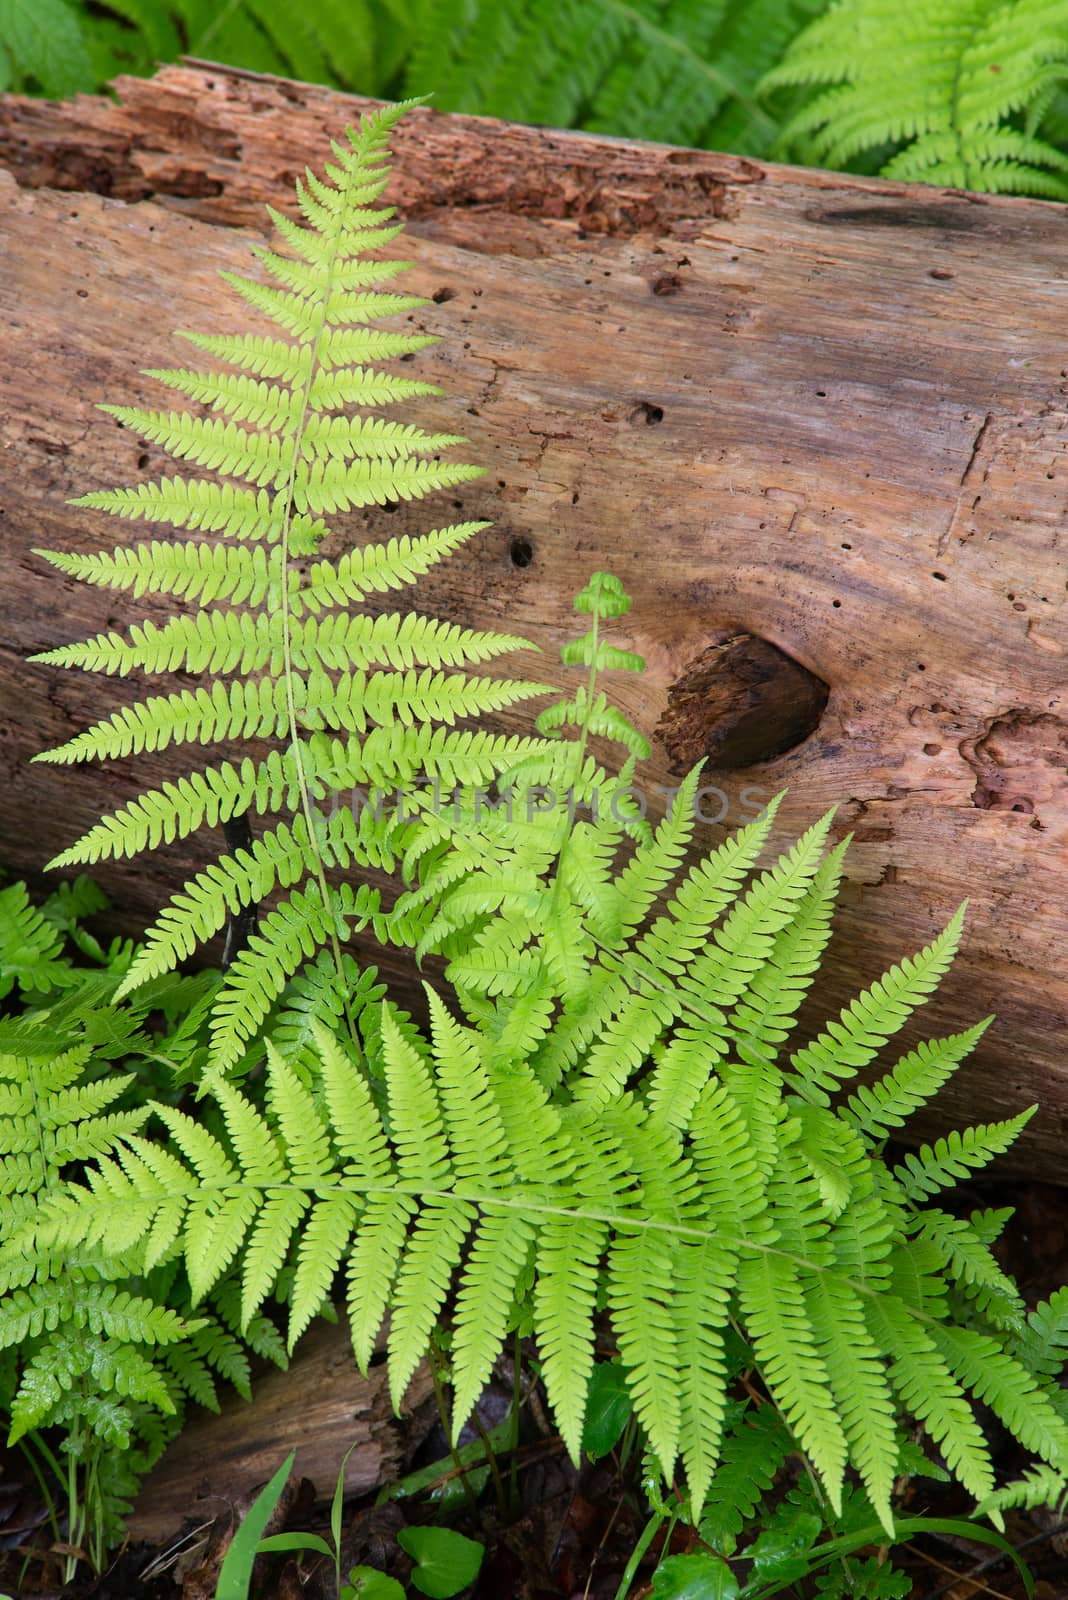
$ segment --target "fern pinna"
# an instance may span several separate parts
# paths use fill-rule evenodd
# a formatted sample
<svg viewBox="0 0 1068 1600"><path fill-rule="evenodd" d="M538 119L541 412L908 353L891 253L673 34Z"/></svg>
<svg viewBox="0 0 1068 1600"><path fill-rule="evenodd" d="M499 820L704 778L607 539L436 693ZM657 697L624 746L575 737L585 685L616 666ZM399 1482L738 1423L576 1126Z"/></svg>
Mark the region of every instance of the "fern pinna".
<svg viewBox="0 0 1068 1600"><path fill-rule="evenodd" d="M226 370L154 370L154 378L208 409L206 415L106 406L125 425L218 477L182 476L83 496L79 504L212 537L154 540L96 555L43 553L60 571L97 585L183 598L196 608L163 624L107 633L36 658L53 665L116 674L198 673L211 682L139 699L39 759L62 763L121 757L178 743L231 750L251 741L275 741L268 755L213 762L134 800L100 822L51 864L58 867L135 854L208 826L232 825L250 812L290 815L190 881L158 918L119 993L167 971L225 924L278 891L288 891L233 962L214 1008L214 1061L222 1069L236 1062L301 960L325 947L343 980L342 941L369 923L379 939L415 940L419 932L387 916L367 882L331 884L331 869L393 866L395 814L332 803L355 786L403 790L424 773L447 784L482 782L530 746L454 726L540 691L538 686L468 672L524 641L413 615L352 613L355 603L411 583L486 524L469 522L351 550L334 560L314 559L331 513L421 496L477 477L481 469L441 458L461 439L378 417L375 409L438 390L378 366L432 343L430 336L372 326L427 303L384 288L407 264L367 256L397 238L392 208L373 205L388 181L386 140L406 106L377 110L335 150L324 179L309 171L297 191L305 226L270 212L288 256L258 248L271 285L224 273L247 303L285 335L187 336Z"/></svg>
<svg viewBox="0 0 1068 1600"><path fill-rule="evenodd" d="M892 1528L891 1488L902 1464L898 1412L920 1420L952 1471L977 1500L996 1492L989 1451L968 1395L980 1401L1061 1480L1068 1471L1068 1420L1051 1371L1049 1329L1028 1325L1018 1293L990 1251L1005 1213L960 1219L937 1204L948 1188L1005 1149L1030 1115L948 1136L889 1169L880 1158L886 1137L965 1060L983 1026L908 1050L873 1083L844 1091L937 986L959 938L961 921L858 997L813 1041L788 1053L784 1042L819 959L841 866L842 846L825 855L826 817L765 872L750 876L772 820L766 815L679 876L667 908L602 947L582 982L546 1028L502 1032L493 1019L467 1026L431 990L429 1040L383 1004L376 1046L359 1057L331 1031L315 1026L317 1059L311 1081L270 1046L263 1107L218 1077L210 1088L223 1123L215 1133L168 1104L155 1107L166 1141L130 1130L70 1191L46 1202L21 1232L23 1248L103 1248L151 1265L180 1251L198 1298L231 1269L240 1276L243 1318L253 1318L295 1249L288 1340L296 1342L343 1267L355 1356L365 1366L388 1308L390 1385L397 1404L451 1295L454 1426L468 1417L510 1327L532 1328L551 1405L569 1451L578 1454L593 1358L595 1309L607 1305L637 1416L668 1482L681 1458L696 1518L715 1477L733 1370L728 1345L740 1332L777 1408L837 1508L851 1466L884 1526ZM681 821L673 816L633 855L645 882L674 876Z"/></svg>

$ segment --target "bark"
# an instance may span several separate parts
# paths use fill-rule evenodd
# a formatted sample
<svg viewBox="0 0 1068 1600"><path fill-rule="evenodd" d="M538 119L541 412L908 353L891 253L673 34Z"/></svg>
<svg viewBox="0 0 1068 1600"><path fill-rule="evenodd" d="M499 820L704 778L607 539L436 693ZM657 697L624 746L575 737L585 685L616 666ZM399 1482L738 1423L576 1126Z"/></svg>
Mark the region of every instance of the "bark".
<svg viewBox="0 0 1068 1600"><path fill-rule="evenodd" d="M130 1539L160 1544L175 1537L186 1524L206 1524L238 1508L243 1512L250 1497L273 1475L291 1449L297 1449L290 1483L309 1478L319 1501L330 1501L345 1454L352 1446L345 1472L346 1494L356 1496L395 1480L436 1417L428 1368L420 1366L410 1386L401 1419L392 1414L384 1363L372 1366L365 1380L355 1366L347 1326L317 1323L301 1342L289 1371L273 1370L256 1382L251 1404L235 1396L224 1401L218 1414L199 1412L193 1415L143 1485L127 1525Z"/></svg>
<svg viewBox="0 0 1068 1600"><path fill-rule="evenodd" d="M575 627L569 599L595 568L616 571L635 598L622 642L647 656L646 677L619 684L623 705L655 742L644 785L651 796L703 753L712 764L702 843L712 844L784 786L780 842L837 801L836 833L855 835L820 1007L824 1013L929 937L970 897L964 956L921 1020L925 1031L951 1031L994 1009L999 1018L922 1130L1043 1106L1021 1149L1029 1168L1059 1178L1068 1119L1066 928L1068 864L1065 500L1068 477L1064 326L1065 208L885 182L418 110L397 132L394 199L407 219L412 290L434 298L414 322L445 339L412 367L446 388L416 419L467 433L490 474L447 505L338 518L333 549L367 534L429 528L453 513L493 518L494 527L420 586L418 605L466 624L516 630L544 649L514 667L563 680L555 648ZM124 598L65 582L31 554L34 546L93 549L140 536L137 527L66 507L68 495L159 474L168 460L92 408L97 400L164 403L141 368L187 361L170 328L239 329L243 307L218 284L216 268L246 268L268 203L289 205L294 178L362 104L350 96L217 68L186 66L118 84L118 100L0 101L0 213L5 582L0 592L3 788L0 792L0 854L9 870L31 874L105 810L182 766L180 752L82 773L29 764L27 759L128 698L131 685L26 666L24 655L141 616ZM221 835L97 874L136 927L223 841Z"/></svg>

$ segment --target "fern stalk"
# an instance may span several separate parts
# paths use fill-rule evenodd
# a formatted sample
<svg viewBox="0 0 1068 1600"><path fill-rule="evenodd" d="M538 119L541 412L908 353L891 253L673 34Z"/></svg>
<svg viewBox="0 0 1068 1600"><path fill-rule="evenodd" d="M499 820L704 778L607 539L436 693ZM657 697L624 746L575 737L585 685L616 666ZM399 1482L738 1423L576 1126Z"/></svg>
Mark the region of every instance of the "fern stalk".
<svg viewBox="0 0 1068 1600"><path fill-rule="evenodd" d="M343 203L337 209L335 226L328 240L326 277L319 306L319 322L312 340L308 369L301 393L298 420L293 433L288 473L283 493L280 565L282 577L280 601L284 678L288 719L288 740L307 829L308 844L324 906L330 902L325 865L317 841L316 811L312 803L298 731L291 631L292 613L288 578L296 470L301 455L311 390L319 369L320 348L333 286L341 232L354 183L361 174L362 161L378 141L378 130L384 134L417 100L399 103L390 113L378 113L378 126L369 123L350 154L335 143L331 145L345 172ZM356 1028L345 989L345 975L336 928L330 927L330 946L340 991L345 997L345 1011L350 1039L357 1044Z"/></svg>

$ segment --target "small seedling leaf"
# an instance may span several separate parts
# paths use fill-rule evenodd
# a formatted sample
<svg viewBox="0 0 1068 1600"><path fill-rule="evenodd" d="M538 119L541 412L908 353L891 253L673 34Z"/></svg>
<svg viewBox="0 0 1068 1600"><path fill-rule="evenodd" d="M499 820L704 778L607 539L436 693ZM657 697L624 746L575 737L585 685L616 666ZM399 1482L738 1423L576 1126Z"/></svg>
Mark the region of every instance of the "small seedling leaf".
<svg viewBox="0 0 1068 1600"><path fill-rule="evenodd" d="M734 1600L740 1593L737 1580L726 1563L710 1553L701 1551L690 1554L671 1556L664 1560L654 1573L651 1592L652 1600Z"/></svg>
<svg viewBox="0 0 1068 1600"><path fill-rule="evenodd" d="M398 1533L398 1541L402 1549L417 1562L410 1581L418 1591L437 1600L449 1600L473 1582L479 1572L485 1551L482 1545L450 1529L431 1527L410 1527Z"/></svg>

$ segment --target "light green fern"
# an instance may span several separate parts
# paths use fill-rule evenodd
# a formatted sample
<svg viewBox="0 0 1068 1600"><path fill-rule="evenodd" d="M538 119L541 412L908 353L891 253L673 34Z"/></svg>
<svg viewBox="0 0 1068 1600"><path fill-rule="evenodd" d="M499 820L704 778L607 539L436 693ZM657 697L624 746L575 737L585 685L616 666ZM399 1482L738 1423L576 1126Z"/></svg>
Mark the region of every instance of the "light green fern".
<svg viewBox="0 0 1068 1600"><path fill-rule="evenodd" d="M149 541L95 555L43 552L59 571L95 585L182 598L193 610L46 652L37 659L54 666L123 675L197 674L210 682L139 698L41 758L58 763L123 757L176 744L214 747L220 758L129 802L55 859L54 866L91 863L172 842L205 825L227 829L233 853L194 878L162 913L119 988L120 996L167 971L227 925L284 893L236 954L215 1007L213 1062L232 1067L301 962L326 947L343 981L341 945L348 935L369 924L379 939L418 942L419 918L391 918L365 882L333 884L331 873L392 866L406 833L393 816L336 804L355 787L404 790L425 772L449 784L489 781L500 766L534 748L532 741L478 736L455 725L541 692L540 686L472 672L523 641L410 614L352 614L352 605L410 583L485 525L470 522L351 550L334 562L315 558L327 514L425 495L472 479L481 469L443 459L457 439L376 416L381 407L437 390L378 366L431 343L430 336L372 326L426 303L384 287L405 265L368 256L400 233L390 208L373 206L388 178L386 141L404 105L368 117L320 178L309 171L297 192L306 227L272 212L287 257L259 248L271 285L224 273L245 300L286 335L189 335L194 345L239 370L155 370L155 379L210 409L210 415L106 406L121 422L218 477L182 476L86 495L77 503L137 521L169 523L198 537ZM253 838L246 817L274 811L290 817ZM265 741L277 747L254 759L243 748Z"/></svg>
<svg viewBox="0 0 1068 1600"><path fill-rule="evenodd" d="M763 79L763 92L803 85L809 92L782 129L780 148L810 163L846 168L858 159L875 162L886 177L973 189L1068 199L1068 154L1041 134L1042 123L1068 73L1068 32L1061 0L930 0L904 9L894 0L839 0L793 42L782 61Z"/></svg>
<svg viewBox="0 0 1068 1600"><path fill-rule="evenodd" d="M58 1486L67 1503L70 1544L83 1547L96 1568L118 1537L139 1479L178 1430L187 1398L217 1411L219 1380L249 1396L249 1351L285 1365L285 1350L272 1323L262 1315L243 1328L234 1284L220 1283L210 1306L193 1311L184 1269L174 1253L147 1274L138 1260L88 1248L20 1252L11 1241L40 1205L65 1190L68 1177L142 1127L149 1113L142 1076L154 1056L173 1069L185 1061L202 1018L203 980L174 979L139 990L136 1004L115 1008L109 1002L131 953L120 940L106 953L77 920L107 904L88 879L79 879L33 909L19 884L0 894L0 911L17 906L20 943L0 938L0 981L22 983L23 1010L0 1021L0 1411L6 1419L9 1443L20 1443L51 1465L55 1460L40 1430L61 1429L67 1461ZM145 1023L149 1015L180 1015L160 1039ZM65 950L68 940L91 965L78 965Z"/></svg>
<svg viewBox="0 0 1068 1600"><path fill-rule="evenodd" d="M432 1032L426 1041L384 1007L378 1039L361 1058L318 1023L312 1082L271 1046L264 1107L221 1080L211 1088L222 1119L217 1133L168 1105L155 1106L167 1142L132 1131L93 1167L89 1183L47 1202L19 1235L24 1249L103 1249L151 1263L179 1250L198 1298L231 1270L240 1274L243 1318L253 1318L295 1250L288 1340L294 1344L343 1269L356 1358L365 1366L388 1309L390 1390L397 1405L451 1296L455 1428L463 1425L528 1294L548 1398L569 1451L578 1452L592 1363L594 1308L607 1302L636 1414L668 1481L681 1459L696 1517L711 1491L729 1399L727 1342L738 1328L794 1438L838 1507L846 1468L853 1467L888 1530L902 1411L920 1419L951 1469L978 1500L995 1491L990 1454L969 1396L988 1406L1029 1451L1059 1474L1068 1470L1068 1426L1041 1360L1026 1360L1019 1300L975 1295L1003 1284L979 1217L965 1241L921 1205L927 1193L1003 1149L1026 1115L910 1159L893 1175L881 1163L882 1128L858 1129L852 1109L825 1104L826 1054L802 1046L780 1065L766 1040L756 1061L743 1058L760 975L790 947L802 971L808 954L782 937L793 917L810 918L806 887L819 879L825 823L713 912L707 950L691 958L695 891L739 841L683 872L668 907L586 966L579 988L534 1035L501 1030L494 1015L464 1025L428 990ZM845 1038L849 1019L866 1018L866 1036L886 1041L930 990L929 972L944 965L945 940L889 973L849 1007L827 1036ZM835 1061L835 1081L851 1078L868 1057ZM640 1053L622 1049L622 1018L643 1039ZM663 965L654 969L645 943L654 928ZM947 1295L967 1302L967 1322L952 1318ZM716 984L688 980L709 959ZM673 950L685 964L681 981L670 979ZM619 980L606 1003L600 970ZM814 1099L790 1091L792 1083L820 1088Z"/></svg>

